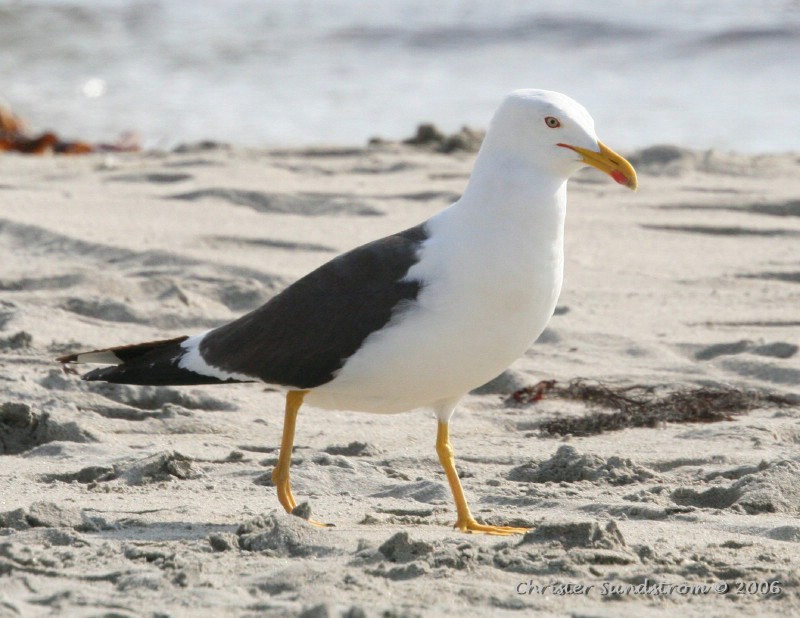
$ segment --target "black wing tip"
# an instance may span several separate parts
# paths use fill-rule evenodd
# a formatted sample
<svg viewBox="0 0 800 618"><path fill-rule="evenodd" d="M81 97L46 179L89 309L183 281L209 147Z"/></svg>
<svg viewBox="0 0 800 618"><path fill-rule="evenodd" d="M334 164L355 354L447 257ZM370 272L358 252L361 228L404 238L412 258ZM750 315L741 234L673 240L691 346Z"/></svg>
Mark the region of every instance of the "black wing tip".
<svg viewBox="0 0 800 618"><path fill-rule="evenodd" d="M56 361L65 364L69 363L98 362L94 361L80 360L83 356L106 354L114 357L114 360L104 361L99 361L100 364L113 364L129 362L136 359L152 353L155 351L173 347L187 340L189 337L184 335L176 338L156 340L107 348L97 349L67 354L55 358Z"/></svg>
<svg viewBox="0 0 800 618"><path fill-rule="evenodd" d="M129 365L125 364L95 369L81 376L81 380L90 382L97 381L118 384L125 384L143 386L188 386L241 383L246 380L228 379L222 379L197 373L180 367L171 362L152 366L133 363Z"/></svg>

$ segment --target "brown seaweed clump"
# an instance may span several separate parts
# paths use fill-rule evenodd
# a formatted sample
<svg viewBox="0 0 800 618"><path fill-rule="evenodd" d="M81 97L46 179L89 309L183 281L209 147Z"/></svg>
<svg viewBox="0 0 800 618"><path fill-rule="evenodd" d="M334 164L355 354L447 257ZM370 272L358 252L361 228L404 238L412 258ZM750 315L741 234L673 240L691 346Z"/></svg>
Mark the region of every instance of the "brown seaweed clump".
<svg viewBox="0 0 800 618"><path fill-rule="evenodd" d="M512 404L532 404L544 398L555 398L582 402L593 408L603 408L610 411L596 410L579 417L559 417L541 422L538 427L546 433L561 435L591 435L633 427L655 427L663 423L706 423L733 420L735 416L760 407L781 407L796 404L791 398L753 390L744 390L731 387L694 387L678 389L662 394L657 393L655 387L641 385L619 386L576 379L564 385L552 380L539 383L514 392L505 403Z"/></svg>
<svg viewBox="0 0 800 618"><path fill-rule="evenodd" d="M37 135L29 135L25 122L8 108L0 106L0 152L14 152L37 155L48 154L85 154L95 152L123 152L138 151L140 147L135 136L131 134L125 135L115 144L92 144L82 141L65 141L52 131L47 131Z"/></svg>

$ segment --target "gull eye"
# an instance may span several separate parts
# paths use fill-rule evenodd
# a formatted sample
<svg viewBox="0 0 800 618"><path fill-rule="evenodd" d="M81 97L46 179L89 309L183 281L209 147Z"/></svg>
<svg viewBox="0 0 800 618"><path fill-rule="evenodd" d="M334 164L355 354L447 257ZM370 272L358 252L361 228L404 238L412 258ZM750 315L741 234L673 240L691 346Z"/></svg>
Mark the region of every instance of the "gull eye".
<svg viewBox="0 0 800 618"><path fill-rule="evenodd" d="M552 116L549 116L544 119L546 124L549 128L557 128L561 126L561 125L560 121L556 118Z"/></svg>

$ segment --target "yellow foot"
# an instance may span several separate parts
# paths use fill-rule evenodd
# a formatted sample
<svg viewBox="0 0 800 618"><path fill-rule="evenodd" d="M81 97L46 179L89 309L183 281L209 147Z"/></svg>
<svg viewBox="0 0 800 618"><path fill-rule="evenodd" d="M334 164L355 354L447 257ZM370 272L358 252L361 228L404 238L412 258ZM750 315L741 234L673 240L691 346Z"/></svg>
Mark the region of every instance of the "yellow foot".
<svg viewBox="0 0 800 618"><path fill-rule="evenodd" d="M335 527L336 524L320 522L310 518L311 509L307 502L304 502L292 509L291 514L300 518L317 527L328 528Z"/></svg>
<svg viewBox="0 0 800 618"><path fill-rule="evenodd" d="M320 522L312 519L307 519L306 521L311 524L318 527L325 528L331 528L335 527L335 524L331 523Z"/></svg>
<svg viewBox="0 0 800 618"><path fill-rule="evenodd" d="M529 531L530 528L521 527L503 526L487 525L478 523L475 519L469 519L463 522L457 522L454 527L459 529L462 532L506 536L517 534L523 534Z"/></svg>

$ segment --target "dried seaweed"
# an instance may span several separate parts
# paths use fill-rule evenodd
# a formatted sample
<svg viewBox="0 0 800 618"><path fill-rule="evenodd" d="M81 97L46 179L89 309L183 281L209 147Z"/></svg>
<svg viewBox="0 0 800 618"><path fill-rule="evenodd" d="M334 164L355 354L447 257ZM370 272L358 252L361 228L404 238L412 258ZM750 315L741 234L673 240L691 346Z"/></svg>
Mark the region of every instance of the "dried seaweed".
<svg viewBox="0 0 800 618"><path fill-rule="evenodd" d="M124 134L116 144L92 144L82 141L68 141L64 140L52 131L47 131L37 135L29 135L25 122L8 108L0 106L0 152L12 151L17 153L38 155L47 154L85 154L93 152L132 152L140 150L138 139L133 133Z"/></svg>
<svg viewBox="0 0 800 618"><path fill-rule="evenodd" d="M733 420L736 415L744 414L756 408L789 406L797 403L788 397L752 390L744 390L731 387L690 387L659 394L656 387L643 385L619 386L576 379L563 386L555 381L544 381L514 392L506 402L512 404L532 404L544 398L562 399L582 402L593 408L604 408L612 412L594 411L579 417L560 417L542 422L539 427L543 432L559 435L591 435L633 427L654 427L666 422L681 423L706 423Z"/></svg>

